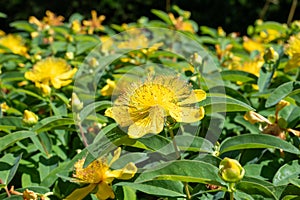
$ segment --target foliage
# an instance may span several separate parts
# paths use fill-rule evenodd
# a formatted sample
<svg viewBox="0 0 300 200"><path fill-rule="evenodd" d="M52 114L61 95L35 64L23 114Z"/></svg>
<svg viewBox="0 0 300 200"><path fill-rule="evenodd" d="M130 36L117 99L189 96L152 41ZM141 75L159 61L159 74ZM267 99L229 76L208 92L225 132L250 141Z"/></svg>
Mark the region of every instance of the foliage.
<svg viewBox="0 0 300 200"><path fill-rule="evenodd" d="M275 22L257 20L254 25L249 25L245 37L234 32L228 34L220 27L216 29L199 25L189 18L191 13L174 6L174 14L153 9L152 13L158 17L154 21L142 16L137 22L119 25L115 24L108 25L103 22L105 17L93 11L90 20L75 12L68 20L49 11L42 20L32 17L27 21L14 21L11 25L19 32L6 34L1 32L0 41L0 158L0 199L69 199L75 196L79 199L105 199L112 198L129 200L140 199L295 199L300 197L299 167L300 145L300 100L299 96L300 80L300 21L294 21L290 26ZM144 136L133 137L126 128L130 125L131 133L142 131Z"/></svg>

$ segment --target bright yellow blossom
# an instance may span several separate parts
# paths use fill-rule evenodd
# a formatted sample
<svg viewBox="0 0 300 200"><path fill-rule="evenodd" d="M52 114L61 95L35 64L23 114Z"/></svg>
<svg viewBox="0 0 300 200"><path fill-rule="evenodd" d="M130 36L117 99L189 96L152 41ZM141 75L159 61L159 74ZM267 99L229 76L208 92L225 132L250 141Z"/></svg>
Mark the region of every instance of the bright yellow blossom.
<svg viewBox="0 0 300 200"><path fill-rule="evenodd" d="M300 32L299 34L292 36L291 36L285 49L285 53L290 57L290 59L287 64L284 70L285 70L285 72L289 71L300 66Z"/></svg>
<svg viewBox="0 0 300 200"><path fill-rule="evenodd" d="M110 96L112 95L115 88L116 88L116 84L115 81L108 79L106 81L107 84L101 89L101 94L104 96Z"/></svg>
<svg viewBox="0 0 300 200"><path fill-rule="evenodd" d="M54 88L58 89L71 83L72 82L72 78L76 72L77 70L76 68L72 69L64 59L59 58L49 57L38 62L34 65L32 71L29 71L25 73L25 78L34 82L36 86L40 88L44 88L45 90L49 90L49 87L51 83L52 84Z"/></svg>
<svg viewBox="0 0 300 200"><path fill-rule="evenodd" d="M82 159L75 163L74 167L76 172L72 175L76 178L75 182L89 184L89 185L74 191L67 197L66 196L65 200L80 200L96 189L96 197L100 200L105 200L109 198L114 198L115 196L111 186L112 181L116 178L117 179L127 180L133 177L137 171L135 164L131 162L127 164L124 168L116 170L111 170L110 168L113 163L120 157L121 151L120 146L114 153L112 160L108 163L106 158L100 158L94 161L85 168L83 168L84 163L86 159Z"/></svg>
<svg viewBox="0 0 300 200"><path fill-rule="evenodd" d="M256 58L255 60L247 61L246 61L241 65L236 68L236 70L238 70L248 72L253 74L257 76L259 76L261 67L263 66L264 62L264 60L260 58Z"/></svg>
<svg viewBox="0 0 300 200"><path fill-rule="evenodd" d="M244 43L243 41L243 46L245 50L251 53L251 52L256 50L260 52L263 52L264 51L264 47L263 44L257 41L251 39L245 36L243 37Z"/></svg>
<svg viewBox="0 0 300 200"><path fill-rule="evenodd" d="M192 123L201 120L204 116L204 107L196 107L195 103L204 100L206 97L206 93L202 90L192 90L191 86L176 76L149 76L145 81L132 84L118 97L114 103L113 107L106 110L105 114L110 117L116 120L116 121L121 127L125 127L129 126L128 131L129 138L139 138L149 133L159 134L163 130L165 117L170 116L178 122L183 122Z"/></svg>
<svg viewBox="0 0 300 200"><path fill-rule="evenodd" d="M22 40L21 36L17 35L9 34L8 35L1 37L0 38L0 45L5 47L9 49L15 54L21 55L26 57L28 49L27 48L25 45L24 41ZM0 53L5 53L6 51L4 49L0 49Z"/></svg>
<svg viewBox="0 0 300 200"><path fill-rule="evenodd" d="M97 17L97 12L94 10L91 11L92 19L88 20L84 20L83 23L84 26L87 27L88 27L88 34L93 34L94 31L104 30L104 26L101 23L105 20L105 16L103 15L99 15L101 16Z"/></svg>
<svg viewBox="0 0 300 200"><path fill-rule="evenodd" d="M181 16L180 16L177 18L176 19L172 13L169 13L168 15L176 30L180 30L189 32L194 33L195 33L195 31L193 27L192 23L188 22L190 21L184 20L185 19Z"/></svg>

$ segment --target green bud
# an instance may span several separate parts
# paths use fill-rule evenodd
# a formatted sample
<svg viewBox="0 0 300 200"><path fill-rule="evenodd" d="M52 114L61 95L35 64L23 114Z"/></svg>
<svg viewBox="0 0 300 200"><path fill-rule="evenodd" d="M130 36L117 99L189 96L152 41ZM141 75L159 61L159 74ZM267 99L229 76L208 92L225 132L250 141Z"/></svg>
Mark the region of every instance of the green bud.
<svg viewBox="0 0 300 200"><path fill-rule="evenodd" d="M281 129L286 129L288 124L286 120L283 118L279 118L278 120L278 124Z"/></svg>
<svg viewBox="0 0 300 200"><path fill-rule="evenodd" d="M231 159L226 157L220 162L219 169L219 176L225 181L230 183L234 183L239 181L243 178L245 171L244 169L237 160Z"/></svg>
<svg viewBox="0 0 300 200"><path fill-rule="evenodd" d="M274 47L270 47L266 49L263 57L266 63L270 64L274 64L279 58L279 54L272 48Z"/></svg>

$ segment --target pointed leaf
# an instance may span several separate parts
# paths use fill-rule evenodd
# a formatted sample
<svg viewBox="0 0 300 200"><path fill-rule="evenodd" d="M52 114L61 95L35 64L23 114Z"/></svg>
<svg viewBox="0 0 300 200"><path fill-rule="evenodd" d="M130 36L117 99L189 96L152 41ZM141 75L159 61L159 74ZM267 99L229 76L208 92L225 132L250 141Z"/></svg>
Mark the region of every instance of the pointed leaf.
<svg viewBox="0 0 300 200"><path fill-rule="evenodd" d="M300 150L291 144L281 139L271 135L259 134L246 134L242 135L229 138L223 141L220 146L220 154L230 151L247 149L260 148L272 148L281 149L284 151L292 153L299 155L300 154Z"/></svg>

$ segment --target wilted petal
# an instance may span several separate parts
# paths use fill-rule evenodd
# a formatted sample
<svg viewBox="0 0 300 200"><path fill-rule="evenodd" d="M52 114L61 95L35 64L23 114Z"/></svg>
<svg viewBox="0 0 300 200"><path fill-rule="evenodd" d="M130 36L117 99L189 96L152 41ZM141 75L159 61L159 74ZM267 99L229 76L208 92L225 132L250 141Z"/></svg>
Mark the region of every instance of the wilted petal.
<svg viewBox="0 0 300 200"><path fill-rule="evenodd" d="M126 180L130 179L134 176L137 171L137 168L134 163L130 162L123 168L118 170L108 171L106 174L108 183L109 181L110 183L109 179L112 178L112 179L111 182L113 179L114 178Z"/></svg>
<svg viewBox="0 0 300 200"><path fill-rule="evenodd" d="M178 102L178 105L183 105L196 103L204 100L205 98L206 100L206 92L204 90L198 89L197 90L193 90L190 95L189 97L182 101Z"/></svg>
<svg viewBox="0 0 300 200"><path fill-rule="evenodd" d="M264 122L270 124L272 123L267 119L261 115L252 111L250 111L248 112L244 115L244 119L248 121L252 124L260 122L260 123Z"/></svg>

